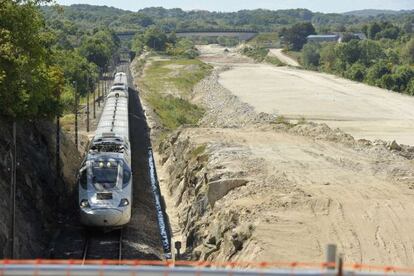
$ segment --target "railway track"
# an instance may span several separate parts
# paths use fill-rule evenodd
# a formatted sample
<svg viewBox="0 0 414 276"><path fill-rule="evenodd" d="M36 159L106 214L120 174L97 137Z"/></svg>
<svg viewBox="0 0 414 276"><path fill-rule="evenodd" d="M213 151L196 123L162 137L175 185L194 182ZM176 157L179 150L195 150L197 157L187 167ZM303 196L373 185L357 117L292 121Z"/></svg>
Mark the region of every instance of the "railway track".
<svg viewBox="0 0 414 276"><path fill-rule="evenodd" d="M79 225L79 219L77 215L73 215L68 225L63 226L61 231L57 235L50 251L53 259L81 259L84 263L88 260L111 259L111 260L132 259L136 259L159 260L164 258L163 251L163 243L160 238L159 220L155 206L153 190L149 173L148 154L148 150L151 146L148 127L143 109L137 92L134 88L133 81L129 71L129 62L118 66L118 71L123 71L128 72L128 81L130 88L129 117L130 123L131 147L132 169L134 177L133 201L131 222L123 228L122 234L119 229L108 233L103 233L99 231L87 231ZM136 244L142 244L146 247L140 248L130 246ZM166 221L165 225L169 225Z"/></svg>
<svg viewBox="0 0 414 276"><path fill-rule="evenodd" d="M83 264L88 260L106 259L117 260L122 261L122 254L123 244L122 240L123 236L122 229L107 233L91 231L87 233L82 255Z"/></svg>

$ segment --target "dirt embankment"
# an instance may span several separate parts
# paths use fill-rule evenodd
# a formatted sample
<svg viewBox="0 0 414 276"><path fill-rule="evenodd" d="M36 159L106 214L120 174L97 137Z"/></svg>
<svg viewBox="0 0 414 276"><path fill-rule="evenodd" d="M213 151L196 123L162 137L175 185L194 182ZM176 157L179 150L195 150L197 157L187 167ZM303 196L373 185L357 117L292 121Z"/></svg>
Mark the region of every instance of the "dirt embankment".
<svg viewBox="0 0 414 276"><path fill-rule="evenodd" d="M15 258L45 258L49 257L48 249L59 223L64 220L63 214L71 211L72 205L70 201L74 188L76 171L80 162L80 157L73 144L63 132L61 136L61 173L56 173L55 146L55 124L43 121L45 122L17 122L17 160L19 164L17 168L16 193L16 209ZM0 135L0 217L0 258L7 258L9 246L8 241L10 225L9 217L10 203L9 197L10 193L10 172L11 160L10 155L12 140L11 123L0 119L0 127L2 131Z"/></svg>
<svg viewBox="0 0 414 276"><path fill-rule="evenodd" d="M369 264L414 265L412 250L414 242L409 236L414 228L413 202L411 198L414 194L414 147L402 146L394 142L358 140L338 129L332 129L325 124L318 124L301 120L296 124L266 113L258 113L254 107L242 101L219 83L218 77L223 69L220 65L213 74L199 83L193 90L193 101L208 110L198 127L187 127L179 129L161 144L158 170L164 186L168 213L176 216L172 224L176 239L183 239L191 258L212 260L295 261L320 262L324 260L324 250L327 243L336 243L348 263L359 262ZM238 67L237 59L231 66ZM223 60L227 67L228 56ZM222 64L222 58L215 64Z"/></svg>

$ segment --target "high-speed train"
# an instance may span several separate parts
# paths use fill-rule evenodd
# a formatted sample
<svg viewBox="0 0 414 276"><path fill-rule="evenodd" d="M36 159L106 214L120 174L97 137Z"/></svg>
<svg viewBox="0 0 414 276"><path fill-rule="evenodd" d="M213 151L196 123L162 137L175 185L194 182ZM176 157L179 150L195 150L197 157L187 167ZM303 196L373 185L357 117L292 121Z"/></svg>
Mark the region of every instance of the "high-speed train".
<svg viewBox="0 0 414 276"><path fill-rule="evenodd" d="M127 77L125 73L121 72L115 74L114 79L113 86L112 84L111 90L123 90L127 91L128 90L127 81Z"/></svg>
<svg viewBox="0 0 414 276"><path fill-rule="evenodd" d="M78 179L80 215L81 223L91 227L117 228L129 223L131 216L132 194L132 183L131 156L129 136L128 107L128 87L126 74L121 72L116 74L114 84L106 98L102 114L94 137L79 172Z"/></svg>

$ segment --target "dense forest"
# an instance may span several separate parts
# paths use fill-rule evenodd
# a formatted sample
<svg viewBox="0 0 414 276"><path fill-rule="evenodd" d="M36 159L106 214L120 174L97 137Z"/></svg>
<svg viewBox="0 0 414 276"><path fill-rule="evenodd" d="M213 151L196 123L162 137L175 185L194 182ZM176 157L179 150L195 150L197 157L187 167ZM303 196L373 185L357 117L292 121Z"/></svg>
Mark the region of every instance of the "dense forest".
<svg viewBox="0 0 414 276"><path fill-rule="evenodd" d="M278 31L281 27L301 22L310 22L319 30L341 30L346 26L350 29L358 29L364 24L376 21L390 21L401 24L410 20L414 22L414 16L412 11L403 11L396 13L377 12L374 16L360 16L353 14L331 14L315 13L305 9L276 10L276 11L260 9L254 10L243 10L236 12L184 11L178 8L174 9L167 9L160 7L145 8L137 12L127 11L105 6L81 5L63 6L58 9L52 6L43 6L42 10L48 22L59 21L68 21L79 26L83 29L91 29L105 27L118 31L132 30L137 31L142 30L152 25L157 25L164 31L168 32L180 30L209 29L249 29L264 32Z"/></svg>
<svg viewBox="0 0 414 276"><path fill-rule="evenodd" d="M355 12L344 14L329 14L315 13L305 9L280 10L274 11L261 9L232 12L184 11L180 9L147 8L134 12L103 6L76 5L68 6L51 5L49 0L3 0L0 5L0 95L1 115L16 118L45 118L72 111L74 101L74 89L82 95L93 90L97 80L118 58L118 50L126 45L138 53L146 47L170 55L191 58L198 56L193 41L176 38L174 31L201 29L206 30L246 29L262 32L255 41L283 39L285 47L292 50L300 51L302 62L307 68L326 71L400 92L414 94L413 71L412 66L413 62L414 42L412 38L414 19L414 11L387 12L375 11ZM355 32L364 32L369 38L363 42L350 38L340 44L306 44L306 35L313 33L333 33L351 34ZM135 39L124 46L115 33L129 30L137 31ZM221 38L216 41L204 41L205 43L216 42L229 46L239 41L226 38ZM264 56L267 52L260 49L260 56ZM248 54L256 54L248 50Z"/></svg>

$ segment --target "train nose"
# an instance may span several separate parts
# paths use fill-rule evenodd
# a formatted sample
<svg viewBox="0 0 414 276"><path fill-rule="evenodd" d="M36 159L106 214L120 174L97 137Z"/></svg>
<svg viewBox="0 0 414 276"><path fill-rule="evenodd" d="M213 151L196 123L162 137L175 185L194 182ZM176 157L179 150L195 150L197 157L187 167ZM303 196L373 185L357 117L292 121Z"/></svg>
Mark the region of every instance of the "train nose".
<svg viewBox="0 0 414 276"><path fill-rule="evenodd" d="M118 226L121 221L123 216L123 212L121 210L113 209L93 209L86 212L82 212L81 217L82 221L86 224L92 226Z"/></svg>

